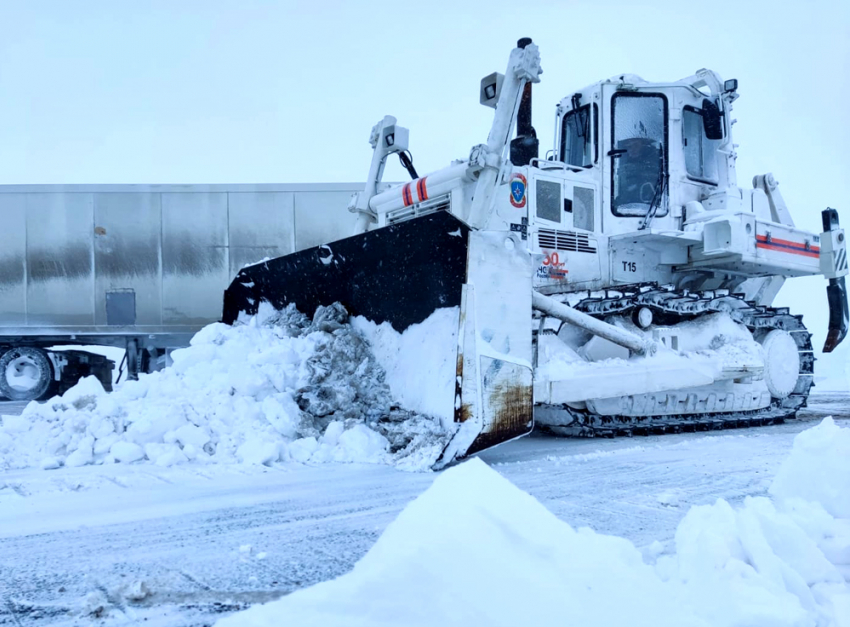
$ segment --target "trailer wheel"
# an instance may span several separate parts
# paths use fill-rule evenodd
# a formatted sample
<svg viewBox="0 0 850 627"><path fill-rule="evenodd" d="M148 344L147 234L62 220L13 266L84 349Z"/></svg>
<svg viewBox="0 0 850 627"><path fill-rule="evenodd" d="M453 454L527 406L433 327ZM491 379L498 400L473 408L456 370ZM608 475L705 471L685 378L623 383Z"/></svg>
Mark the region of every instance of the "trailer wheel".
<svg viewBox="0 0 850 627"><path fill-rule="evenodd" d="M0 395L15 401L22 401L39 400L47 396L52 387L53 381L53 369L50 361L45 352L41 349L33 347L19 347L6 350L0 357Z"/></svg>

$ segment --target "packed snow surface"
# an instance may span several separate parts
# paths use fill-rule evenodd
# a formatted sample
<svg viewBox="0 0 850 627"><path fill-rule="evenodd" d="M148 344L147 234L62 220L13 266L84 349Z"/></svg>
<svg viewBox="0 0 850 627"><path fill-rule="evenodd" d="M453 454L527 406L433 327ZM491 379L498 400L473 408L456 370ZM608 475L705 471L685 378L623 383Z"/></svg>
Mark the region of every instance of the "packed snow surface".
<svg viewBox="0 0 850 627"><path fill-rule="evenodd" d="M655 545L642 553L625 539L571 527L481 461L474 459L444 473L390 524L374 546L347 575L293 593L277 601L222 619L218 627L405 625L579 625L800 626L845 627L850 624L850 519L843 516L850 496L846 477L850 476L850 430L838 428L830 418L796 437L792 452L770 489L775 498L747 498L737 510L724 500L692 508L676 530L674 552ZM819 486L796 478L800 475L819 478Z"/></svg>
<svg viewBox="0 0 850 627"><path fill-rule="evenodd" d="M281 312L264 305L258 315L232 327L215 323L198 332L188 348L173 352L173 366L118 386L114 393L106 394L97 380L89 376L63 395L43 404L31 403L20 417L4 417L0 429L0 468L82 466L87 464L149 462L164 466L189 462L268 464L291 461L307 463L336 462L389 463L410 470L426 469L435 461L451 432L441 419L401 409L386 382L384 372L361 335L353 330L344 309L336 305L318 309L312 321L291 308Z"/></svg>

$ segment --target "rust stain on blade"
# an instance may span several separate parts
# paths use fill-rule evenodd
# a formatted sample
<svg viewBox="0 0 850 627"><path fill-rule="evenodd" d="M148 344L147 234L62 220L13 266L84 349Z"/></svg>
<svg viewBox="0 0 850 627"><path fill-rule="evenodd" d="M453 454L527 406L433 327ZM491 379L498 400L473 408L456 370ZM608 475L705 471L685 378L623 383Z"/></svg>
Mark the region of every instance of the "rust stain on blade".
<svg viewBox="0 0 850 627"><path fill-rule="evenodd" d="M459 423L463 423L471 417L471 409L469 403L463 403L462 387L463 377L463 369L464 361L462 352L458 351L456 367L455 392L455 401L454 422Z"/></svg>
<svg viewBox="0 0 850 627"><path fill-rule="evenodd" d="M488 396L486 404L488 408L488 423L469 448L466 454L471 454L481 451L498 444L529 433L533 426L533 393L531 385L519 384L502 384L494 387Z"/></svg>

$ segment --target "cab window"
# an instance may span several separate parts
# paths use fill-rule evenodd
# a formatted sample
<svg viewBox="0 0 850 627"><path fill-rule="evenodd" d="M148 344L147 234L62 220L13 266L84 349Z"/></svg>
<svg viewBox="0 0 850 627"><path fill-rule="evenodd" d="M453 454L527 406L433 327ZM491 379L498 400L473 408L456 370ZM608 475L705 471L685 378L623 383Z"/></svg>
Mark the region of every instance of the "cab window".
<svg viewBox="0 0 850 627"><path fill-rule="evenodd" d="M561 183L538 179L536 181L536 213L538 218L554 222L560 222L561 206Z"/></svg>
<svg viewBox="0 0 850 627"><path fill-rule="evenodd" d="M614 215L626 217L664 216L668 213L667 192L667 147L668 143L667 100L663 94L636 93L618 93L613 98L613 120L612 149L609 154L613 161L612 174L612 211Z"/></svg>
<svg viewBox="0 0 850 627"><path fill-rule="evenodd" d="M683 112L683 142L686 170L689 177L698 180L711 183L718 183L717 150L721 140L711 140L706 138L703 111L686 105Z"/></svg>
<svg viewBox="0 0 850 627"><path fill-rule="evenodd" d="M562 131L560 157L565 164L581 167L592 167L593 163L597 160L598 152L598 108L596 104L592 104L593 118L592 123L590 118L592 105L588 104L566 113L562 120Z"/></svg>

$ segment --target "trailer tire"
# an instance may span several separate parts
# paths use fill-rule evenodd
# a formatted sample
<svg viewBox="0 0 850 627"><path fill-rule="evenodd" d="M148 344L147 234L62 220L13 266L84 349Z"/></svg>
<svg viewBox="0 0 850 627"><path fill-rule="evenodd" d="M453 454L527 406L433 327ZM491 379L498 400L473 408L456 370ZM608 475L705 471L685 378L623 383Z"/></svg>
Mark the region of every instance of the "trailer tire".
<svg viewBox="0 0 850 627"><path fill-rule="evenodd" d="M44 350L33 347L17 347L8 349L0 355L0 395L14 401L23 401L40 400L48 396L54 384L53 369L51 362Z"/></svg>

